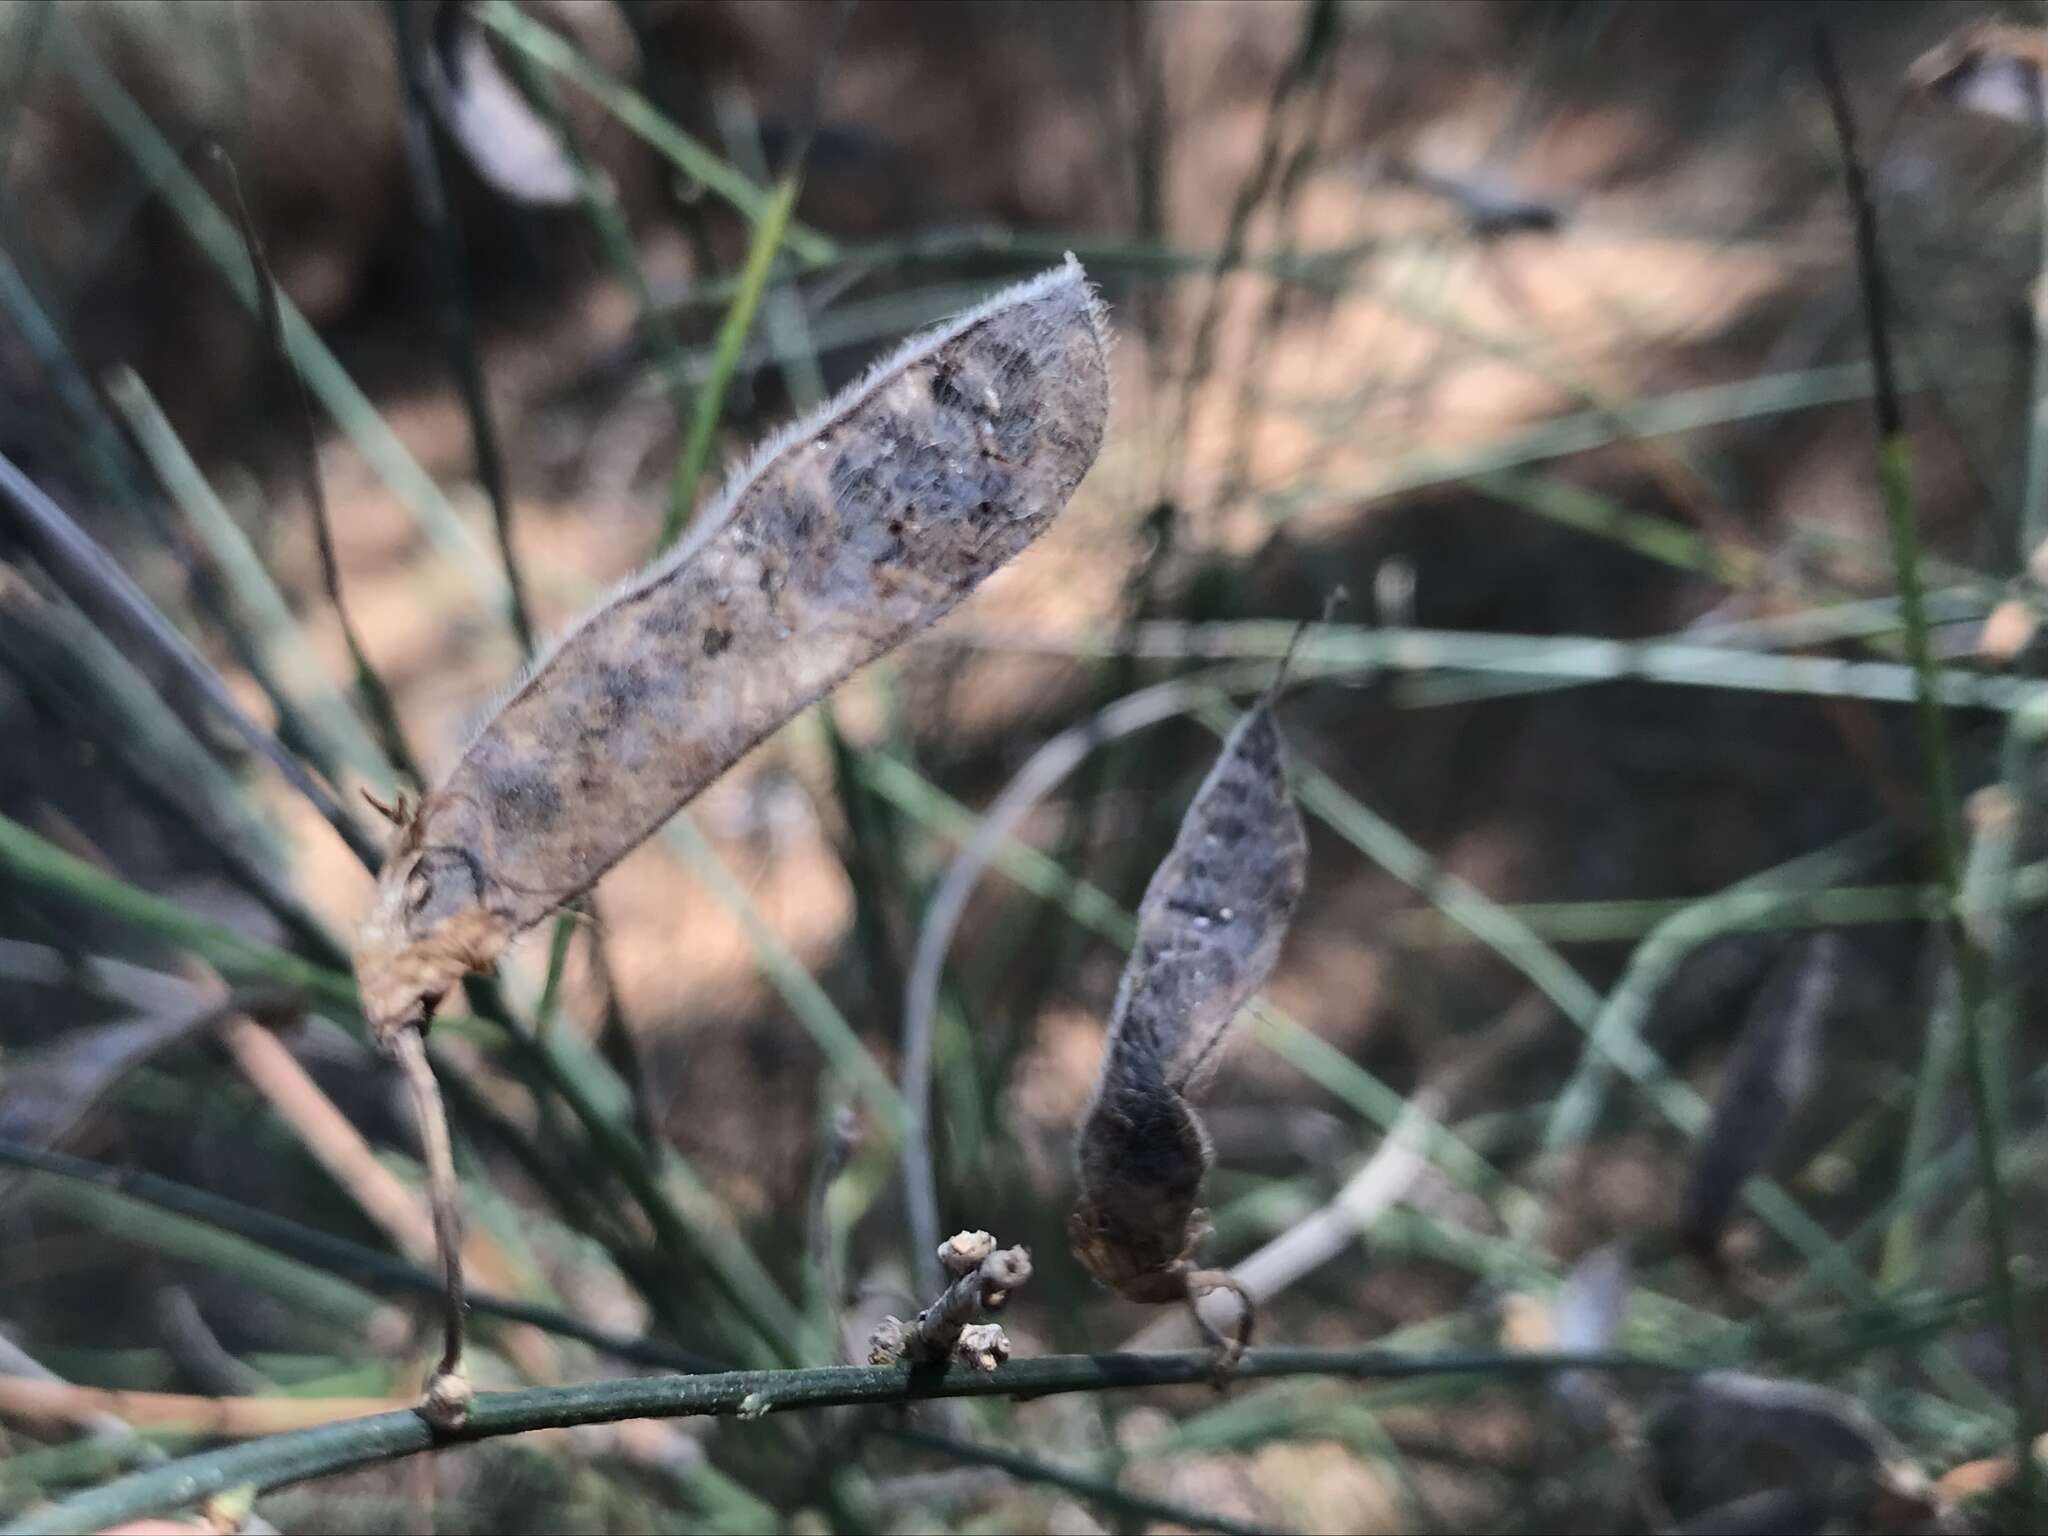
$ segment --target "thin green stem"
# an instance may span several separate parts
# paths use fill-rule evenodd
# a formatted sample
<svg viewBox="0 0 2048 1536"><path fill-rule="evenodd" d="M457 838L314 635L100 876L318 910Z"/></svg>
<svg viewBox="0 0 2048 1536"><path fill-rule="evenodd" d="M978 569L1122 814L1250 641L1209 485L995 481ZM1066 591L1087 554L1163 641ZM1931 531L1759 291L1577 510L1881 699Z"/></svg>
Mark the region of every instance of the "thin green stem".
<svg viewBox="0 0 2048 1536"><path fill-rule="evenodd" d="M62 1181L67 1191L47 1202L117 1233L141 1230L128 1213L147 1207L195 1231L203 1227L223 1241L245 1244L236 1254L259 1251L338 1287L348 1284L341 1275L370 1290L439 1297L443 1278L405 1259L143 1170L113 1167L0 1139L0 1165L31 1170L30 1191ZM471 1313L528 1325L584 1344L624 1362L672 1370L696 1371L716 1368L713 1362L664 1341L610 1333L553 1308L471 1290L466 1300ZM198 1238L184 1239L185 1227L151 1228L166 1251L246 1274L254 1271L248 1262L223 1260L221 1250L201 1246ZM333 1292L332 1314L357 1324L368 1309L352 1302L353 1287ZM93 1190L101 1204L89 1205L83 1189Z"/></svg>
<svg viewBox="0 0 2048 1536"><path fill-rule="evenodd" d="M56 847L15 821L0 814L0 872L42 890L53 891L182 946L206 958L232 980L254 976L284 981L353 1018L358 1011L353 982L347 976L246 938L221 925L193 916L175 903L146 892Z"/></svg>
<svg viewBox="0 0 2048 1536"><path fill-rule="evenodd" d="M1878 476L1905 632L1906 650L1915 680L1915 712L1931 814L1938 877L1945 899L1944 923L1954 969L1958 1021L1983 1195L1992 1284L2006 1338L2014 1413L2014 1455L2017 1500L2031 1526L2039 1521L2033 1447L2041 1416L2030 1363L2038 1347L2015 1275L2008 1198L1999 1156L1998 1099L1985 1032L1986 960L1963 914L1963 856L1954 778L1923 600L1919 535L1911 481L1911 454L1891 363L1888 281L1879 238L1878 215L1858 152L1856 124L1828 34L1823 27L1815 33L1816 66L1834 118L1846 193L1855 229L1858 270L1875 384L1874 406L1878 431ZM1939 1036L1931 1031L1923 1055L1922 1074L1941 1074L1948 1058Z"/></svg>
<svg viewBox="0 0 2048 1536"><path fill-rule="evenodd" d="M535 640L514 538L510 491L489 402L473 315L469 272L461 231L450 213L439 148L432 132L430 94L423 58L407 7L398 0L387 0L403 102L401 126L415 204L430 245L437 295L437 319L448 363L455 376L469 422L475 468L490 504L508 592L508 613L523 654L532 654Z"/></svg>
<svg viewBox="0 0 2048 1536"><path fill-rule="evenodd" d="M988 1373L907 1366L863 1366L638 1378L478 1395L463 1430L440 1435L411 1410L381 1414L190 1456L77 1495L0 1533L83 1533L196 1504L232 1488L269 1489L430 1450L539 1430L648 1417L717 1416L753 1420L774 1412L855 1404L899 1404L936 1398L1032 1396L1204 1383L1213 1379L1215 1365L1209 1351L1141 1355L1053 1356L1015 1362ZM1541 1380L1569 1370L1666 1374L1686 1371L1684 1365L1610 1354L1579 1355L1271 1349L1249 1352L1231 1371L1236 1380L1308 1376L1379 1381L1443 1376Z"/></svg>
<svg viewBox="0 0 2048 1536"><path fill-rule="evenodd" d="M579 200L615 274L633 298L642 341L657 362L675 410L681 412L681 345L669 317L656 305L633 239L633 232L612 180L602 169L593 165L548 73L529 54L514 51L513 61L521 84L534 108L549 124L572 171Z"/></svg>
<svg viewBox="0 0 2048 1536"><path fill-rule="evenodd" d="M339 783L342 765L373 781L385 771L382 754L331 683L285 598L244 531L219 498L142 379L129 368L117 368L104 380L105 393L122 415L158 477L221 570L233 598L246 617L251 639L279 686L270 696L282 722L290 721L298 735L317 750L319 765L332 782Z"/></svg>
<svg viewBox="0 0 2048 1536"><path fill-rule="evenodd" d="M130 1199L117 1190L35 1171L19 1181L8 1180L10 1197L17 1192L41 1210L132 1245L205 1268L210 1274L227 1277L287 1303L296 1315L330 1325L352 1342L368 1335L377 1316L388 1308L363 1288L330 1272L322 1263L294 1258L199 1218ZM42 1162L34 1153L16 1157L10 1148L6 1163Z"/></svg>
<svg viewBox="0 0 2048 1536"><path fill-rule="evenodd" d="M1935 670L1921 596L1917 521L1912 497L1909 444L1901 434L1880 445L1880 485L1891 538L1909 661L1916 677L1916 718L1932 816L1938 880L1944 895L1944 923L1954 968L1957 1018L1983 1195L1993 1286L2010 1354L2021 1503L2031 1512L2036 1491L2032 1447L2040 1425L2040 1409L2032 1370L2033 1338L2025 1299L2016 1282L2009 1201L1999 1157L1999 1099L1986 1032L1987 971L1984 953L1963 918L1963 853L1953 772L1944 720L1935 698ZM1950 1058L1939 1031L1930 1030L1922 1065L1922 1072L1945 1077Z"/></svg>
<svg viewBox="0 0 2048 1536"><path fill-rule="evenodd" d="M686 811L671 821L661 832L662 841L677 854L744 931L762 972L782 996L837 1073L852 1085L893 1135L905 1135L911 1116L904 1098L835 1003L767 921L742 882L731 871Z"/></svg>
<svg viewBox="0 0 2048 1536"><path fill-rule="evenodd" d="M1405 674L1439 672L1540 679L1574 685L1619 681L1904 704L1915 699L1915 673L1905 664L1771 653L1695 642L1330 625L1303 637L1295 652L1295 666ZM1121 636L1099 631L1067 633L959 626L924 642L1029 655L1092 658L1116 654L1173 659L1278 658L1286 654L1297 625L1267 620L1195 625L1163 621L1139 624ZM1934 671L1938 699L1945 705L2014 714L2045 707L2048 687L2035 680L1980 675L1957 666Z"/></svg>
<svg viewBox="0 0 2048 1536"><path fill-rule="evenodd" d="M509 0L491 0L477 10L477 19L521 55L572 82L685 175L719 197L750 220L760 221L777 193L761 187L682 130L642 94L614 80L558 34L520 12ZM791 248L806 263L820 264L834 260L837 251L830 239L794 223L788 237Z"/></svg>
<svg viewBox="0 0 2048 1536"><path fill-rule="evenodd" d="M711 373L696 393L688 435L673 478L668 509L658 538L658 549L667 549L678 537L694 511L698 486L709 458L726 397L769 281L776 255L785 240L801 183L794 171L782 177L756 223L737 291L726 311L716 340Z"/></svg>
<svg viewBox="0 0 2048 1536"><path fill-rule="evenodd" d="M284 317L285 300L266 259L232 161L222 152L216 156L223 171L255 288L254 304L269 355L282 374L290 403L299 473L309 508L323 586L352 664L358 700L378 735L389 771L424 788L424 779L406 737L394 700L368 655L344 595L338 554L321 470L306 374L288 343ZM381 860L372 846L356 850L373 872Z"/></svg>
<svg viewBox="0 0 2048 1536"><path fill-rule="evenodd" d="M504 578L439 489L294 305L277 295L283 343L297 371L343 431L351 437L379 477L414 512L428 538L494 607L507 597ZM95 53L78 26L60 11L52 32L54 52L96 114L167 203L190 238L218 269L239 299L255 311L261 306L260 280L252 273L240 234L148 116Z"/></svg>

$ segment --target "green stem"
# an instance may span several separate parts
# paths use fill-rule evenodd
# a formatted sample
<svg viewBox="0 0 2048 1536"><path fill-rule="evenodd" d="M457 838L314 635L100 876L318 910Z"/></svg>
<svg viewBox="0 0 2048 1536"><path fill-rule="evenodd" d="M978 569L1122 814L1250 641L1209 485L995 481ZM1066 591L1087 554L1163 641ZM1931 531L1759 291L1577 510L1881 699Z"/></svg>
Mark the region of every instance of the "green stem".
<svg viewBox="0 0 2048 1536"><path fill-rule="evenodd" d="M474 318L469 269L460 227L451 215L439 148L432 131L430 94L425 67L407 8L398 0L387 0L398 68L402 106L401 128L416 210L426 231L436 290L436 315L447 360L457 384L469 422L474 466L491 508L508 594L507 611L523 655L533 654L535 640L514 538L510 492L488 396Z"/></svg>
<svg viewBox="0 0 2048 1536"><path fill-rule="evenodd" d="M495 608L507 598L504 578L443 494L297 308L280 293L277 299L283 343L294 366L337 424L353 440L375 472L413 512L430 541ZM252 271L240 234L161 132L90 46L79 26L60 11L52 34L53 50L95 113L166 202L191 239L217 268L238 298L253 310L261 307L260 281Z"/></svg>
<svg viewBox="0 0 2048 1536"><path fill-rule="evenodd" d="M387 1413L201 1453L87 1491L6 1528L6 1532L85 1533L197 1503L232 1488L251 1487L259 1491L434 1449L532 1431L645 1417L728 1416L751 1420L775 1411L855 1404L897 1404L937 1398L1043 1395L1202 1383L1213 1379L1215 1364L1210 1351L1159 1354L1045 1357L1013 1363L988 1374L907 1366L865 1366L637 1378L479 1395L463 1430L439 1435L412 1410ZM1672 1373L1683 1365L1610 1354L1577 1355L1270 1349L1248 1353L1231 1372L1239 1380L1310 1376L1381 1380L1452 1376L1540 1380L1568 1370Z"/></svg>
<svg viewBox="0 0 2048 1536"><path fill-rule="evenodd" d="M304 1300L300 1291L280 1288L303 1273L335 1288L321 1311L357 1325L371 1308L353 1302L357 1287L411 1295L438 1296L443 1282L420 1265L332 1234L142 1170L114 1167L0 1139L0 1166L32 1170L29 1191L63 1181L65 1194L50 1194L48 1204L124 1237L146 1231L152 1247L244 1275L257 1273L255 1253L292 1269L261 1269L261 1275L280 1277L270 1287L276 1294ZM614 1334L547 1306L474 1291L467 1298L471 1313L529 1325L588 1346L623 1362L671 1370L709 1370L712 1362L662 1340ZM156 1213L160 1224L146 1229L134 1212ZM235 1248L202 1246L201 1232Z"/></svg>
<svg viewBox="0 0 2048 1536"><path fill-rule="evenodd" d="M1383 669L1395 675L1438 672L1539 679L1566 685L1630 681L1652 684L1801 696L1853 698L1878 703L1909 703L1916 697L1916 677L1910 666L1878 661L1848 661L1829 656L1785 655L1684 641L1646 640L1330 625L1304 636L1294 654L1295 673L1311 666L1321 673ZM1296 625L1284 622L1246 621L1212 624L1160 622L1139 624L1124 638L1101 630L1059 635L1044 630L955 628L924 643L1026 655L1090 658L1122 653L1165 659L1278 658L1287 653ZM2012 714L2048 709L2048 687L2036 680L1985 675L1949 666L1932 673L1942 705Z"/></svg>
<svg viewBox="0 0 2048 1536"><path fill-rule="evenodd" d="M1943 716L1936 700L1936 676L1922 599L1917 521L1912 497L1910 447L1903 435L1894 433L1880 445L1879 476L1901 602L1907 654L1916 679L1916 721L1932 813L1938 880L1944 894L1944 924L1954 965L1958 1021L1979 1171L1985 1200L1985 1226L1992 1270L1991 1282L2010 1356L2021 1505L2032 1512L2035 1487L2032 1449L2041 1417L2030 1362L2035 1348L2026 1300L2015 1280L2009 1202L1999 1158L1998 1096L1984 1027L1987 977L1984 954L1963 919L1963 858L1953 771ZM1944 1073L1949 1057L1938 1034L1930 1032L1922 1073Z"/></svg>
<svg viewBox="0 0 2048 1536"><path fill-rule="evenodd" d="M800 183L795 174L780 179L756 223L738 289L726 311L716 342L711 373L696 394L689 433L672 482L669 507L659 536L658 549L667 549L678 537L694 510L698 485L708 461L724 402L761 302L777 254L786 238Z"/></svg>
<svg viewBox="0 0 2048 1536"><path fill-rule="evenodd" d="M221 925L192 916L176 904L142 890L63 851L10 818L0 815L0 872L41 889L54 891L189 949L207 959L232 980L255 976L284 981L353 1018L358 1009L353 983L348 977L246 938Z"/></svg>
<svg viewBox="0 0 2048 1536"><path fill-rule="evenodd" d="M317 1263L292 1258L206 1221L129 1199L117 1190L37 1171L11 1187L20 1190L35 1207L126 1243L205 1268L211 1275L231 1278L287 1303L296 1314L331 1325L359 1342L385 1307L364 1289L327 1271ZM28 1159L9 1156L10 1163Z"/></svg>
<svg viewBox="0 0 2048 1536"><path fill-rule="evenodd" d="M492 0L477 10L477 19L525 58L567 78L680 171L751 220L760 221L772 202L776 192L762 188L685 132L640 93L616 81L555 32L527 16L507 0ZM806 263L822 264L835 259L836 249L828 237L793 224L789 238L791 246Z"/></svg>

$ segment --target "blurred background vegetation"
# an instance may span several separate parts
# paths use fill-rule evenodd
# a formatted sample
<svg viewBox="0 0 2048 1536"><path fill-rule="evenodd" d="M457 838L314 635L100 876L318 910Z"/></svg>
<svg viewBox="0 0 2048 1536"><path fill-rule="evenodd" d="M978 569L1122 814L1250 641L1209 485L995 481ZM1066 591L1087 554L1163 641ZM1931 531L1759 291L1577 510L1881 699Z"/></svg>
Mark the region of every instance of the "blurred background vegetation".
<svg viewBox="0 0 2048 1536"><path fill-rule="evenodd" d="M1311 886L1272 986L1209 1096L1215 1265L1263 1254L1265 1341L1532 1349L1594 1343L1826 1389L1789 1407L1756 1385L1311 1381L534 1435L266 1495L254 1516L282 1529L1105 1530L1219 1524L1317 1530L1983 1528L2020 1411L1992 1275L1961 1043L1980 1025L2014 1248L2034 1253L2048 1222L2037 950L2043 780L2026 709L2048 517L2041 131L1907 78L1973 10L1945 5L899 0L488 0L463 10L362 0L8 0L0 6L0 452L69 522L12 486L0 524L0 1321L7 1374L166 1397L0 1396L0 1503L12 1513L223 1429L195 1400L249 1399L233 1434L284 1426L301 1399L410 1397L435 1349L415 1127L353 1013L344 949L381 844L359 798L435 780L524 653L653 551L666 517L713 491L722 465L908 333L1075 251L1108 301L1118 336L1110 442L1055 531L962 611L772 739L438 1025L481 1289L543 1316L476 1315L480 1386L583 1380L633 1366L550 1323L663 1341L656 1363L824 1363L921 1301L900 1179L900 1037L920 927L977 814L1060 732L1087 750L1002 845L945 951L930 1102L942 1220L1031 1246L1038 1274L1004 1319L1019 1354L1192 1342L1192 1330L1092 1288L1064 1244L1070 1161L1134 907L1240 698L1340 587L1283 713L1311 835ZM1815 24L1830 27L1856 109L1891 282L1932 648L1951 672L1966 938L1988 969L1981 1008L1957 1003L1895 583L1841 150L1812 66ZM267 324L243 218L285 301ZM1181 679L1142 730L1116 703Z"/></svg>

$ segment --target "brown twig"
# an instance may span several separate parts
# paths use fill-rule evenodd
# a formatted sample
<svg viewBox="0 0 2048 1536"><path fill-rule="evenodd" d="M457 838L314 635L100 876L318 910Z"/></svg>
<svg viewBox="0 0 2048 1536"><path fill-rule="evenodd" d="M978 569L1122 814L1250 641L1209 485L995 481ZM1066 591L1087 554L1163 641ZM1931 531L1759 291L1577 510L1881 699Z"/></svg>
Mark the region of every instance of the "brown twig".
<svg viewBox="0 0 2048 1536"><path fill-rule="evenodd" d="M423 1031L406 1027L391 1033L389 1050L411 1093L424 1149L435 1237L443 1275L444 1345L441 1359L425 1390L419 1411L439 1428L457 1428L466 1420L473 1391L464 1366L464 1280L462 1254L462 1216L447 1120L438 1084L427 1056Z"/></svg>
<svg viewBox="0 0 2048 1536"><path fill-rule="evenodd" d="M410 1189L379 1160L358 1131L273 1033L245 1017L230 1021L222 1038L238 1068L332 1177L408 1258L421 1265L436 1262L439 1228ZM538 1383L560 1380L559 1354L539 1330L517 1324L502 1331L499 1342L524 1375ZM512 1265L485 1233L470 1238L466 1258L492 1286L509 1293L517 1288ZM420 1132L432 1180L433 1133L422 1114Z"/></svg>

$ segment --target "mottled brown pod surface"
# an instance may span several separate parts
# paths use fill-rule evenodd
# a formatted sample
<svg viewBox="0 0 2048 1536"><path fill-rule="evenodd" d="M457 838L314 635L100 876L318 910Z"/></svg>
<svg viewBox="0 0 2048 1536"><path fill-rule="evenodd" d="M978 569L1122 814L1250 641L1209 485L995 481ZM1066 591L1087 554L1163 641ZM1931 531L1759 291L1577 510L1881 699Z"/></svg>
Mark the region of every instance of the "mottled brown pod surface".
<svg viewBox="0 0 2048 1536"><path fill-rule="evenodd" d="M608 597L541 658L468 749L443 785L401 816L399 830L356 944L356 967L367 1018L378 1035L425 1021L437 999L465 973L488 966L511 938L580 893L764 737L855 670L934 622L1046 529L1093 463L1105 433L1109 391L1105 323L1080 267L1073 261L912 342L823 409L761 446L680 546Z"/></svg>
<svg viewBox="0 0 2048 1536"><path fill-rule="evenodd" d="M1215 1067L1232 1021L1270 975L1305 883L1306 841L1286 776L1280 734L1269 703L1262 702L1239 723L1187 812L1174 846L1151 880L1140 908L1138 937L1120 983L1098 1087L1076 1143L1080 1197L1069 1223L1075 1253L1096 1278L1133 1300L1164 1303L1185 1298L1194 1250L1206 1230L1196 1203L1212 1156L1206 1134L1186 1098Z"/></svg>

